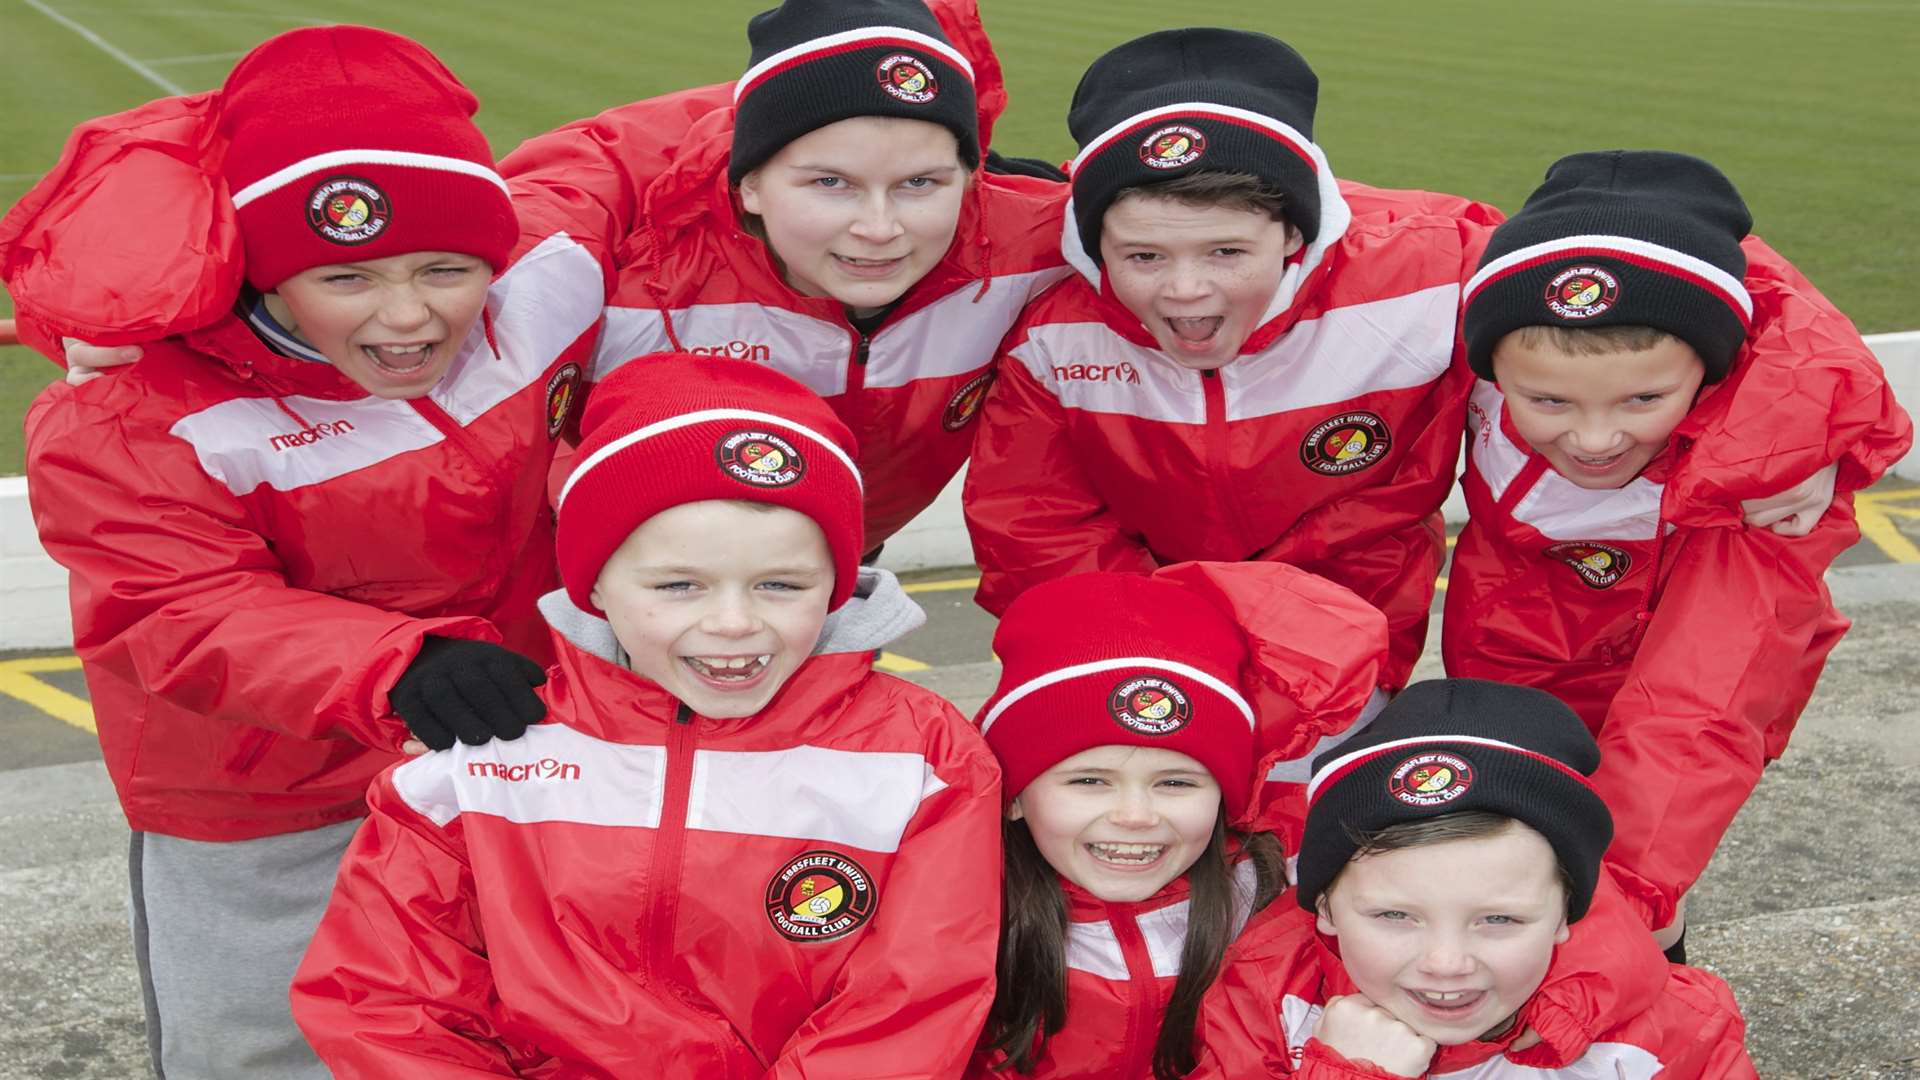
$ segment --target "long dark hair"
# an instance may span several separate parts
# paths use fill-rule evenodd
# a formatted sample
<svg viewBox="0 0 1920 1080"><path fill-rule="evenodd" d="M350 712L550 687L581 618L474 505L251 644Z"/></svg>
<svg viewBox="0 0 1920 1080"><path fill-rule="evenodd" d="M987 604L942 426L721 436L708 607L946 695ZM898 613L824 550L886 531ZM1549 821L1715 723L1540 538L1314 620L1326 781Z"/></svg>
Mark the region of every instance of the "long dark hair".
<svg viewBox="0 0 1920 1080"><path fill-rule="evenodd" d="M986 1022L986 1049L1007 1055L997 1068L1030 1074L1045 1054L1048 1039L1063 1028L1067 1019L1066 945L1070 923L1057 873L1039 852L1024 821L1006 821L1003 826L1005 865L1002 930L996 970L997 990ZM1156 1080L1179 1080L1197 1065L1195 1038L1199 1006L1217 975L1235 929L1235 881L1229 853L1231 835L1256 872L1252 911L1260 911L1284 889L1284 861L1278 842L1269 834L1229 833L1223 813L1206 848L1186 874L1189 884L1189 915L1180 968L1154 1048L1153 1071Z"/></svg>

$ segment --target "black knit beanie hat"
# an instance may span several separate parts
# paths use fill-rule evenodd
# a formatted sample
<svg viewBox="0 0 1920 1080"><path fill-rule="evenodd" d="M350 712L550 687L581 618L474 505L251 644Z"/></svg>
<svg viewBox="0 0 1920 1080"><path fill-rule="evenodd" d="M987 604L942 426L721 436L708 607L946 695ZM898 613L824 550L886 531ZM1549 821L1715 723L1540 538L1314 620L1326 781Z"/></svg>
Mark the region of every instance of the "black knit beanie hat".
<svg viewBox="0 0 1920 1080"><path fill-rule="evenodd" d="M1553 695L1539 689L1473 679L1441 679L1412 684L1392 700L1362 733L1315 759L1307 791L1309 808L1296 869L1299 904L1309 911L1357 851L1353 832L1371 833L1392 825L1466 811L1485 811L1517 820L1545 836L1574 884L1567 908L1570 922L1587 912L1613 828L1610 813L1588 780L1600 762L1597 744L1577 714Z"/></svg>
<svg viewBox="0 0 1920 1080"><path fill-rule="evenodd" d="M1288 196L1284 214L1309 245L1318 234L1321 204L1318 175L1325 160L1311 141L1318 78L1299 53L1279 40L1260 33L1215 27L1159 31L1123 44L1096 59L1081 80L1072 99L1068 123L1080 151L1070 166L1075 220L1087 255L1097 263L1103 214L1121 191L1199 172L1249 173L1277 187Z"/></svg>
<svg viewBox="0 0 1920 1080"><path fill-rule="evenodd" d="M792 141L827 124L862 116L898 117L939 123L955 132L961 160L971 169L980 163L978 119L971 63L951 42L922 0L787 0L781 6L756 16L749 22L750 67L735 85L735 117L728 177L736 183Z"/></svg>
<svg viewBox="0 0 1920 1080"><path fill-rule="evenodd" d="M1740 243L1753 225L1749 210L1728 177L1704 160L1675 152L1611 150L1570 155L1554 163L1521 210L1495 231L1465 292L1463 327L1469 364L1481 378L1493 380L1492 352L1504 335L1530 324L1567 327L1646 326L1670 333L1688 343L1704 361L1707 384L1723 379L1747 336L1753 304L1742 282L1747 264Z"/></svg>

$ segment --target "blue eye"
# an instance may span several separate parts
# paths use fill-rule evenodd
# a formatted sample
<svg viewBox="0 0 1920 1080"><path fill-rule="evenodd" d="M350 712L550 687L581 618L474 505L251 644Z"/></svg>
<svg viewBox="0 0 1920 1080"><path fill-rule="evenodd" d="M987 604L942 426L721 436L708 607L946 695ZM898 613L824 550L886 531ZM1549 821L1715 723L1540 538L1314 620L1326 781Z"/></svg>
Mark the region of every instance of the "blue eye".
<svg viewBox="0 0 1920 1080"><path fill-rule="evenodd" d="M832 190L844 185L845 181L838 177L827 176L817 178L812 182L818 186L825 189Z"/></svg>
<svg viewBox="0 0 1920 1080"><path fill-rule="evenodd" d="M673 593L689 591L694 587L694 583L682 580L661 583L653 586L654 590Z"/></svg>
<svg viewBox="0 0 1920 1080"><path fill-rule="evenodd" d="M1374 913L1373 917L1380 920L1387 921L1403 921L1410 917L1404 911L1396 910L1387 910Z"/></svg>

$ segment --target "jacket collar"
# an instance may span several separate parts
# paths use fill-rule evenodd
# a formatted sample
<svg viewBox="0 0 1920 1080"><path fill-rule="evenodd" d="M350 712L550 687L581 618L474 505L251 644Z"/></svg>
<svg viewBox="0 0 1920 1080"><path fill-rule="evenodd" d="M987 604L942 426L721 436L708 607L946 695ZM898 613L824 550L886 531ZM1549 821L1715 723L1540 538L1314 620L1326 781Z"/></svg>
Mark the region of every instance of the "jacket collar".
<svg viewBox="0 0 1920 1080"><path fill-rule="evenodd" d="M188 349L221 363L244 379L255 380L267 391L277 396L295 394L332 400L349 400L367 397L367 391L344 376L331 364L283 356L263 343L244 319L235 313L229 313L210 325L181 335L179 339Z"/></svg>

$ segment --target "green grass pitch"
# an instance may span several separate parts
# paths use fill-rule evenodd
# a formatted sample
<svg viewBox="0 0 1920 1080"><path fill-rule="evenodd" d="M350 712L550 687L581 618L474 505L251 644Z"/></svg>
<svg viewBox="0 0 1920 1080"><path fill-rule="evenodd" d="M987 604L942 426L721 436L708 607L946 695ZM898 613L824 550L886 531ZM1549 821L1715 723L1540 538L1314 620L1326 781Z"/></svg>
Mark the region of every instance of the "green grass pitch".
<svg viewBox="0 0 1920 1080"><path fill-rule="evenodd" d="M1178 4L1122 0L981 0L1010 82L1012 105L994 140L1007 153L1063 158L1072 151L1063 118L1076 79L1097 53L1138 33L1180 24L1237 26L1269 31L1298 47L1319 72L1323 89L1315 133L1338 174L1386 186L1424 187L1480 197L1513 211L1550 161L1572 151L1624 146L1679 149L1715 160L1744 191L1762 235L1789 256L1869 333L1920 326L1915 284L1920 280L1920 79L1920 5L1907 0L1594 0L1572 3L1379 0L1193 0ZM192 92L216 85L240 53L270 34L306 23L358 20L420 38L472 86L484 104L480 121L501 154L537 132L630 99L735 76L746 63L745 20L773 0L582 0L300 4L276 0L0 0L0 207L11 205L54 159L73 123L166 93L154 78ZM23 349L0 349L0 474L20 470L20 415L56 369Z"/></svg>

